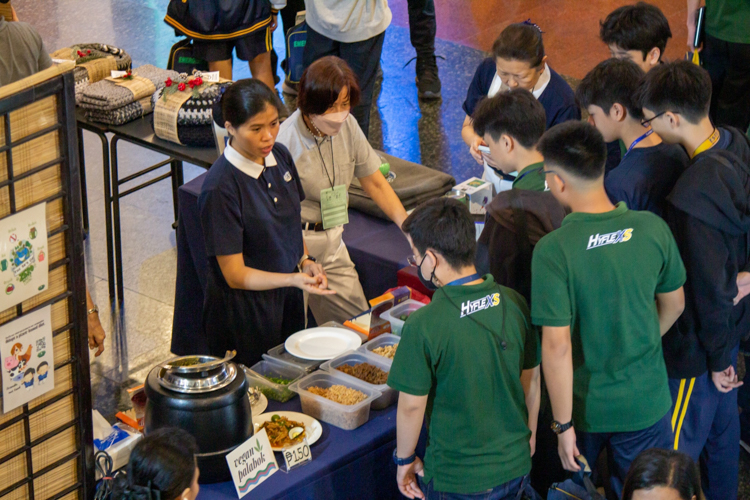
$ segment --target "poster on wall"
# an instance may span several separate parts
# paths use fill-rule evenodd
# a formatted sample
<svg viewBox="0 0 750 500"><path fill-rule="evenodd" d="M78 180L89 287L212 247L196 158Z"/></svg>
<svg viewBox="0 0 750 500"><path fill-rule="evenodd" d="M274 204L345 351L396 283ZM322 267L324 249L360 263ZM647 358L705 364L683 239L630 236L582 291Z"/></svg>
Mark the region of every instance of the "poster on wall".
<svg viewBox="0 0 750 500"><path fill-rule="evenodd" d="M2 360L2 382L3 412L6 413L33 400L54 388L54 359L51 320L51 306L46 307L0 326L0 356Z"/></svg>
<svg viewBox="0 0 750 500"><path fill-rule="evenodd" d="M44 291L48 286L48 249L45 202L0 220L0 312L24 301Z"/></svg>

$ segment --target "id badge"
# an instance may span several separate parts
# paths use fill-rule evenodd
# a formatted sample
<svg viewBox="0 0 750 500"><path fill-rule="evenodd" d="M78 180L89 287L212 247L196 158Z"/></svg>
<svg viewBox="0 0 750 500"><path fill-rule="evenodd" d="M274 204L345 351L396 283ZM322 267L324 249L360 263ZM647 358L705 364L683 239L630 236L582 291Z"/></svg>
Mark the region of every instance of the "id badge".
<svg viewBox="0 0 750 500"><path fill-rule="evenodd" d="M323 228L327 230L331 228L343 225L348 223L347 189L342 185L338 185L331 188L321 190L320 197L321 212Z"/></svg>

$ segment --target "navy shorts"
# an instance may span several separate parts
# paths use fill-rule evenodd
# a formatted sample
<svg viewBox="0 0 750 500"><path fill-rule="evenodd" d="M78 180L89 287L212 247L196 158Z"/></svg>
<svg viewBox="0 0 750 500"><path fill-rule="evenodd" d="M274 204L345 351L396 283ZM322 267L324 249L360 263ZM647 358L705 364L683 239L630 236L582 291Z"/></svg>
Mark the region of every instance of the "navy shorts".
<svg viewBox="0 0 750 500"><path fill-rule="evenodd" d="M206 61L211 62L222 61L232 59L232 53L236 49L237 56L240 60L247 61L251 61L263 53L269 52L273 49L272 40L272 32L269 26L242 38L225 41L211 41L207 40L193 39L194 55Z"/></svg>

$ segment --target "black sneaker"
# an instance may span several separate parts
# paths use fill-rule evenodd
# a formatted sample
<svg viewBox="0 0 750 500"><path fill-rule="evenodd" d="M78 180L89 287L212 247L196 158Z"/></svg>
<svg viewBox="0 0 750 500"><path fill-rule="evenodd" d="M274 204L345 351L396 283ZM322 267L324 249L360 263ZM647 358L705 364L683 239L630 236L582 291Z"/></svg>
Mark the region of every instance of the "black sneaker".
<svg viewBox="0 0 750 500"><path fill-rule="evenodd" d="M441 98L441 83L438 74L438 69L435 55L429 56L417 56L416 69L416 81L419 98L428 99L437 99Z"/></svg>

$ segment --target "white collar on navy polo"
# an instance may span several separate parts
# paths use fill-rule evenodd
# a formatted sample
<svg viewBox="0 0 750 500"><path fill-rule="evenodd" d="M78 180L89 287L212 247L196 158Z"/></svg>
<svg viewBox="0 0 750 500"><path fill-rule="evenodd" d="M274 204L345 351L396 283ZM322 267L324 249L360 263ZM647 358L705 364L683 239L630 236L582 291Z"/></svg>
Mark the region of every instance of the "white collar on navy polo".
<svg viewBox="0 0 750 500"><path fill-rule="evenodd" d="M229 144L225 148L224 154L225 158L235 167L247 175L252 177L258 179L264 170L264 166L254 162L248 159L240 153ZM272 152L267 156L265 158L265 167L272 167L278 165Z"/></svg>

